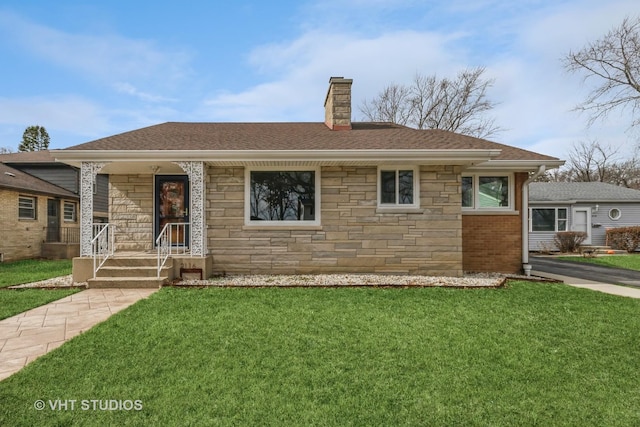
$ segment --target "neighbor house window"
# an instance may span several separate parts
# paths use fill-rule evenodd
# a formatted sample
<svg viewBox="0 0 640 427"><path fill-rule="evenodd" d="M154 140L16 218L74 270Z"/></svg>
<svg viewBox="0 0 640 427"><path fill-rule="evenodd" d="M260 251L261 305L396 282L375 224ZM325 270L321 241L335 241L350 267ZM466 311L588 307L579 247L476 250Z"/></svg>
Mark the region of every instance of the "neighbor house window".
<svg viewBox="0 0 640 427"><path fill-rule="evenodd" d="M64 202L63 213L65 222L76 222L76 204L72 202Z"/></svg>
<svg viewBox="0 0 640 427"><path fill-rule="evenodd" d="M307 169L267 170L256 169L248 171L247 184L249 188L246 192L248 196L248 222L258 224L308 224L317 222L319 214L319 196L318 192L319 170L315 169Z"/></svg>
<svg viewBox="0 0 640 427"><path fill-rule="evenodd" d="M610 208L608 215L610 219L616 221L620 219L622 215L620 209L616 208L612 208L611 210Z"/></svg>
<svg viewBox="0 0 640 427"><path fill-rule="evenodd" d="M462 196L462 207L468 209L486 210L495 209L508 209L512 207L512 181L511 176L489 175L462 176L461 186Z"/></svg>
<svg viewBox="0 0 640 427"><path fill-rule="evenodd" d="M536 232L550 232L567 231L567 208L531 208L531 231Z"/></svg>
<svg viewBox="0 0 640 427"><path fill-rule="evenodd" d="M35 197L19 196L18 213L19 219L35 220L37 216L36 217L37 207L37 200Z"/></svg>
<svg viewBox="0 0 640 427"><path fill-rule="evenodd" d="M378 176L379 188L379 205L382 207L415 207L419 205L417 184L418 176L417 168L380 168Z"/></svg>

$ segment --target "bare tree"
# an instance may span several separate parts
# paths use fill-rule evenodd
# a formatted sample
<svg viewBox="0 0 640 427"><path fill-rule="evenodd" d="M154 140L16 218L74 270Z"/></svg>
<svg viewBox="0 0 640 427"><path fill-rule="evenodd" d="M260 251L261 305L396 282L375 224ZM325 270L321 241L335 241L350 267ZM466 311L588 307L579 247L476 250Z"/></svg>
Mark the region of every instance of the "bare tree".
<svg viewBox="0 0 640 427"><path fill-rule="evenodd" d="M455 79L438 79L436 75L426 76L417 74L410 86L392 85L387 87L370 101L365 100L359 109L368 120L389 122L407 125L420 129L442 129L482 138L493 136L501 130L495 123L495 119L485 116L496 105L487 98L487 91L493 84L495 80L483 78L485 70L482 66L460 72Z"/></svg>
<svg viewBox="0 0 640 427"><path fill-rule="evenodd" d="M626 17L620 26L613 29L600 39L590 43L582 49L576 52L569 52L563 60L565 69L571 72L583 72L585 81L592 78L597 82L595 88L591 91L583 102L577 106L576 110L590 113L589 124L593 124L596 120L604 118L612 111L629 108L634 116L640 111L640 17L633 19ZM640 124L640 118L632 118L631 127Z"/></svg>
<svg viewBox="0 0 640 427"><path fill-rule="evenodd" d="M370 121L398 123L396 124L406 125L410 117L411 111L410 89L404 86L391 83L393 84L385 87L373 100L369 101L365 99L360 108L361 111Z"/></svg>
<svg viewBox="0 0 640 427"><path fill-rule="evenodd" d="M631 188L640 188L640 162L636 153L629 159L619 159L618 150L608 145L604 145L595 140L574 143L568 157L566 165L561 168L547 172L537 181L550 182L604 182Z"/></svg>
<svg viewBox="0 0 640 427"><path fill-rule="evenodd" d="M12 152L11 148L7 147L0 147L0 154L5 154L12 153Z"/></svg>

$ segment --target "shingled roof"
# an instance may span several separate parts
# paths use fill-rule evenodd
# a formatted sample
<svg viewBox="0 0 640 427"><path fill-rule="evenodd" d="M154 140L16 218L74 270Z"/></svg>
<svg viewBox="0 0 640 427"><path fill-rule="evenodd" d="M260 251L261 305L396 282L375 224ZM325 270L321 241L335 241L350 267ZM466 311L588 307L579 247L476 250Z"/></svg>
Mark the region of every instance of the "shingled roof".
<svg viewBox="0 0 640 427"><path fill-rule="evenodd" d="M38 150L36 151L18 152L14 153L0 154L0 162L4 163L15 164L49 163L56 163L55 159L49 150Z"/></svg>
<svg viewBox="0 0 640 427"><path fill-rule="evenodd" d="M147 150L154 151L175 150L230 151L273 150L331 150L336 151L347 150L502 150L495 160L557 161L557 158L506 145L442 130L418 130L403 126L389 123L353 123L351 130L333 131L323 123L204 123L169 122L123 133L67 148L66 150L103 150L132 151Z"/></svg>
<svg viewBox="0 0 640 427"><path fill-rule="evenodd" d="M532 202L555 202L559 203L564 202L578 201L589 202L640 202L640 191L628 188L600 182L559 182L555 183L531 183L529 187L529 200Z"/></svg>
<svg viewBox="0 0 640 427"><path fill-rule="evenodd" d="M9 189L14 191L57 196L73 199L79 199L78 195L48 182L40 179L2 163L0 163L0 188Z"/></svg>

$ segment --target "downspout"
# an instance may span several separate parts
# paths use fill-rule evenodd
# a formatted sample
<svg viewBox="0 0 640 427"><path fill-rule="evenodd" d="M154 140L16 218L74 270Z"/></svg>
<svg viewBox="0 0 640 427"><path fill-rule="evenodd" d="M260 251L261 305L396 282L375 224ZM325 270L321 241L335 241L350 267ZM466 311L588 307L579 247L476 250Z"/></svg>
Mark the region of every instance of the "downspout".
<svg viewBox="0 0 640 427"><path fill-rule="evenodd" d="M547 166L543 165L540 165L537 171L523 183L522 188L522 255L522 259L523 269L526 276L530 276L531 272L531 266L529 263L529 214L528 210L529 188L529 184L545 172Z"/></svg>

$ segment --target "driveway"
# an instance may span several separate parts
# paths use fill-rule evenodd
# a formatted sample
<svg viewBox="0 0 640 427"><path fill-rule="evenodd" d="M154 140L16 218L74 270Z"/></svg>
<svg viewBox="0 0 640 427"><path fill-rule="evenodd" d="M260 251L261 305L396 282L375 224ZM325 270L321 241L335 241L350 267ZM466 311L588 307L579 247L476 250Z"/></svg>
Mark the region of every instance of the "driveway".
<svg viewBox="0 0 640 427"><path fill-rule="evenodd" d="M563 276L574 277L585 280L611 284L619 284L640 287L640 271L635 271L597 265L586 263L582 263L559 260L552 257L544 256L530 256L529 260L533 270L546 273Z"/></svg>

